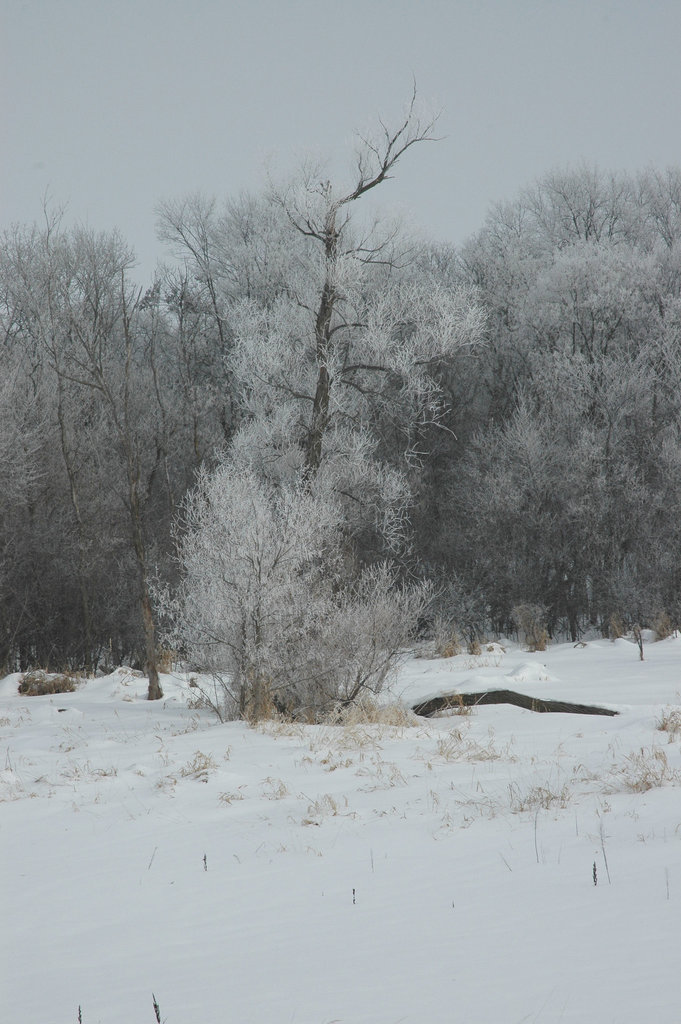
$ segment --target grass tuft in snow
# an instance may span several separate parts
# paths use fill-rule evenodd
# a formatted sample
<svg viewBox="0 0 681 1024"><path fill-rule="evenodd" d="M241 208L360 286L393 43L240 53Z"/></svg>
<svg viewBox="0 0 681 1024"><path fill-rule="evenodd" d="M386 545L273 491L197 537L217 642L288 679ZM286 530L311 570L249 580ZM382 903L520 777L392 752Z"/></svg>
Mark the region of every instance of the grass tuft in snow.
<svg viewBox="0 0 681 1024"><path fill-rule="evenodd" d="M209 774L217 769L217 764L212 756L197 749L192 759L179 769L179 774L184 777L193 778L203 782L207 782Z"/></svg>
<svg viewBox="0 0 681 1024"><path fill-rule="evenodd" d="M439 734L436 739L436 745L437 757L446 762L458 762L495 761L505 758L512 762L514 758L508 751L502 752L495 746L493 733L490 731L487 742L483 743L464 733L463 729L457 728L443 734Z"/></svg>
<svg viewBox="0 0 681 1024"><path fill-rule="evenodd" d="M262 793L265 798L269 800L279 800L283 799L289 795L289 791L284 781L279 778L268 777L262 783Z"/></svg>
<svg viewBox="0 0 681 1024"><path fill-rule="evenodd" d="M228 806L235 802L244 800L243 793L240 788L237 792L219 792L218 799L221 804Z"/></svg>
<svg viewBox="0 0 681 1024"><path fill-rule="evenodd" d="M301 823L306 826L314 825L319 826L328 817L335 817L341 815L354 817L354 814L348 810L348 801L346 797L337 798L332 795L327 793L319 796L309 804L306 816Z"/></svg>
<svg viewBox="0 0 681 1024"><path fill-rule="evenodd" d="M517 782L511 782L509 786L509 805L512 813L521 813L529 811L563 809L567 807L571 798L571 792L567 784L558 787L548 782L543 785L534 785L523 791Z"/></svg>
<svg viewBox="0 0 681 1024"><path fill-rule="evenodd" d="M667 755L663 749L659 747L653 746L649 748L643 747L627 755L622 764L613 769L612 776L616 785L610 792L615 792L619 786L630 792L642 793L666 785L681 785L681 773L670 766Z"/></svg>
<svg viewBox="0 0 681 1024"><path fill-rule="evenodd" d="M403 728L418 726L420 723L419 719L410 708L403 704L397 702L381 703L370 697L366 697L342 708L338 714L338 718L341 725L349 726L364 725L382 725Z"/></svg>
<svg viewBox="0 0 681 1024"><path fill-rule="evenodd" d="M657 722L657 730L667 732L670 744L681 734L681 708L667 708Z"/></svg>

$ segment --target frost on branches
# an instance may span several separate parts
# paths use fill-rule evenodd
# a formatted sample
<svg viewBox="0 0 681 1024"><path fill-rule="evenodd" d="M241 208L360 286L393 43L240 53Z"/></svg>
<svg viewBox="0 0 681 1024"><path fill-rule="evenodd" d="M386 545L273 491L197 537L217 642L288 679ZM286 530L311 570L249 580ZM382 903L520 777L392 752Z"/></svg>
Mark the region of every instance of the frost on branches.
<svg viewBox="0 0 681 1024"><path fill-rule="evenodd" d="M179 644L198 664L219 674L227 712L260 718L269 708L313 718L380 686L424 607L427 589L399 587L394 572L379 559L408 549L412 497L407 474L422 455L422 435L443 417L442 369L460 349L479 344L486 321L471 288L442 287L418 258L419 248L393 224L359 218L357 208L364 196L390 178L396 163L409 148L432 138L433 120L419 116L414 95L402 121L393 130L381 123L375 137L360 137L350 184L341 187L327 180L321 167L305 165L288 185L273 186L261 202L242 200L217 217L214 207L194 201L162 210L163 234L191 260L218 316L230 386L238 397L238 412L224 457L212 474L205 472L188 502L179 553L184 584L172 612Z"/></svg>
<svg viewBox="0 0 681 1024"><path fill-rule="evenodd" d="M204 472L185 506L184 533L178 550L184 575L180 589L168 608L175 622L172 639L191 661L211 671L219 684L211 703L221 717L241 716L256 719L274 711L312 720L331 711L336 705L354 701L364 691L379 692L429 595L427 587L399 588L387 564L376 565L353 578L347 567L351 558L339 505L310 493L304 484L278 486L227 460L213 474Z"/></svg>

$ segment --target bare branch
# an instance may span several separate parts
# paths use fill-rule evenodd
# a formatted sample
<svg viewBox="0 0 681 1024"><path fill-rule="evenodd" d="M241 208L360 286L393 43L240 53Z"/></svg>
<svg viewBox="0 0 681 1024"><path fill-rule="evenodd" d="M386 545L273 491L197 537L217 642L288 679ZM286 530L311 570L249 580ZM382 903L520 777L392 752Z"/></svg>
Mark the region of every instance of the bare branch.
<svg viewBox="0 0 681 1024"><path fill-rule="evenodd" d="M437 141L433 132L437 119L437 114L423 121L416 112L416 83L414 82L411 99L403 122L395 129L390 129L381 118L379 122L382 133L381 142L375 142L358 133L358 137L362 145L357 158L358 179L354 189L338 201L336 205L340 207L356 200L391 176L390 172L403 154L415 144L426 141Z"/></svg>

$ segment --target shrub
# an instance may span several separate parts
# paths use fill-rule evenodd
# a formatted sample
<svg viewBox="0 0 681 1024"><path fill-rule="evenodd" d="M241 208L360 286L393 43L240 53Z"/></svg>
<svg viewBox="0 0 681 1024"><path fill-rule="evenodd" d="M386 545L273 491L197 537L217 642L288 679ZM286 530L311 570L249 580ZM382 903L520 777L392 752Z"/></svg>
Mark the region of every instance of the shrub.
<svg viewBox="0 0 681 1024"><path fill-rule="evenodd" d="M353 578L340 509L330 497L313 495L303 479L297 485L277 486L249 470L237 469L227 460L214 474L204 473L185 505L185 531L178 548L183 579L176 599L165 598L165 610L172 622L167 637L191 662L213 674L213 686L200 688L196 697L223 717L241 717L253 722L277 714L313 722L329 714L336 705L353 703L365 693L378 693L412 635L430 595L428 586L402 587L387 563L371 566Z"/></svg>
<svg viewBox="0 0 681 1024"><path fill-rule="evenodd" d="M50 674L42 670L37 670L23 674L19 682L18 693L27 696L38 696L69 692L74 692L77 687L77 680L69 674Z"/></svg>
<svg viewBox="0 0 681 1024"><path fill-rule="evenodd" d="M513 607L511 614L516 629L524 634L525 641L529 652L536 652L545 651L548 643L548 635L545 624L546 618L546 610L542 606L530 604L520 604Z"/></svg>
<svg viewBox="0 0 681 1024"><path fill-rule="evenodd" d="M668 638L675 632L675 628L669 615L666 611L662 610L657 613L652 622L652 627L656 635L656 640L660 641Z"/></svg>
<svg viewBox="0 0 681 1024"><path fill-rule="evenodd" d="M609 616L605 632L605 635L612 641L624 637L627 631L623 619L619 613L614 613Z"/></svg>
<svg viewBox="0 0 681 1024"><path fill-rule="evenodd" d="M639 657L642 662L644 659L644 638L642 629L640 625L637 623L632 626L632 633L639 650Z"/></svg>
<svg viewBox="0 0 681 1024"><path fill-rule="evenodd" d="M486 633L488 622L488 608L482 592L469 589L456 575L449 577L443 575L434 577L435 587L429 610L431 644L428 654L434 650L434 657L448 657L460 654L464 648L476 642L481 642Z"/></svg>
<svg viewBox="0 0 681 1024"><path fill-rule="evenodd" d="M428 648L427 655L437 658L450 658L459 655L462 651L462 642L457 626L442 615L437 615L433 621L431 632L431 638Z"/></svg>
<svg viewBox="0 0 681 1024"><path fill-rule="evenodd" d="M172 672L174 664L179 660L177 651L167 648L160 647L157 652L157 667L159 672L166 673Z"/></svg>

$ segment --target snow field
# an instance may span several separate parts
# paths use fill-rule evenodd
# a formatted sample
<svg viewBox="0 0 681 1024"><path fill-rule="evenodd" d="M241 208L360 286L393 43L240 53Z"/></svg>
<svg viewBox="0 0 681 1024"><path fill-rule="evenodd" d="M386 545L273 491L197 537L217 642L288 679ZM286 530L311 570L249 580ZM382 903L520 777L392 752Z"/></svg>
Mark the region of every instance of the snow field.
<svg viewBox="0 0 681 1024"><path fill-rule="evenodd" d="M154 1021L152 991L168 1024L280 1024L404 1024L570 1022L678 1022L681 946L681 734L656 727L681 703L681 639L646 645L644 663L630 642L560 645L533 656L517 648L437 661L410 659L391 689L407 704L441 692L507 687L538 696L606 705L622 712L616 718L535 713L506 706L487 706L459 715L395 727L378 724L331 726L225 723L189 706L193 693L183 675L163 677L164 701L145 701L146 681L126 670L83 683L75 693L26 698L17 694L17 675L0 682L0 904L3 909L0 985L2 1018L27 1024L72 1024L81 1005L84 1024Z"/></svg>

